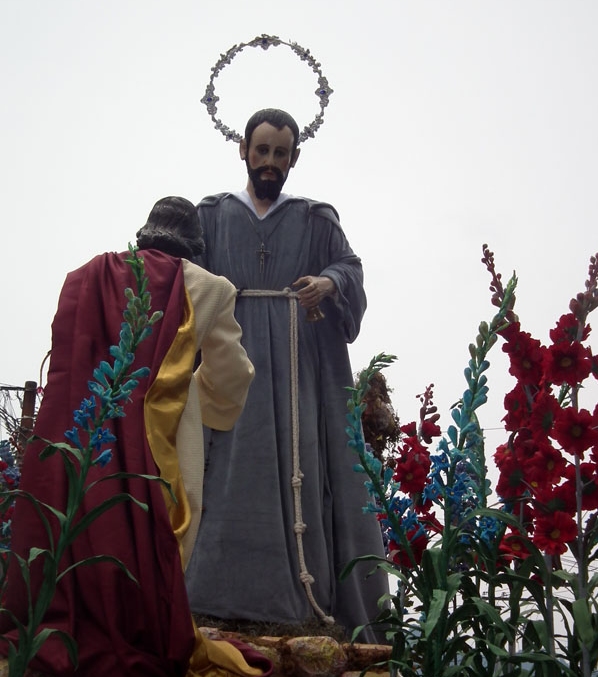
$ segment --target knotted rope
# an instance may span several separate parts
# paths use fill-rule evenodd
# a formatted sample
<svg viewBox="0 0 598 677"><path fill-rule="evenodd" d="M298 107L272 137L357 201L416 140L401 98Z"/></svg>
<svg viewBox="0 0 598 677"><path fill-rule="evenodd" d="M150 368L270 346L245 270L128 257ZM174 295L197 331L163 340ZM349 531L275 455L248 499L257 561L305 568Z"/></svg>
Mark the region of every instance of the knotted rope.
<svg viewBox="0 0 598 677"><path fill-rule="evenodd" d="M292 451L293 471L291 481L294 499L294 530L296 539L300 572L299 578L304 587L308 599L317 616L327 624L334 624L334 618L325 614L316 601L311 587L315 580L313 576L308 571L305 560L302 535L308 527L303 521L301 495L302 480L304 476L300 468L299 427L299 394L298 347L298 319L297 304L298 294L287 287L281 291L273 290L252 290L244 289L238 291L238 296L251 297L286 297L289 301L289 337L291 390L290 394L291 408Z"/></svg>

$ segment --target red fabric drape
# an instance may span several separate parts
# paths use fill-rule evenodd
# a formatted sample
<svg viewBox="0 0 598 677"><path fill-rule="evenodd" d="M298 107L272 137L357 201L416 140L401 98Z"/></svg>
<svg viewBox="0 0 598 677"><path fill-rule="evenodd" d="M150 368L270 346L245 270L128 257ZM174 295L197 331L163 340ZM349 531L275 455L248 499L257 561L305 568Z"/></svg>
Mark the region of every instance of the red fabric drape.
<svg viewBox="0 0 598 677"><path fill-rule="evenodd" d="M78 568L62 579L44 625L69 632L78 642L80 673L90 677L160 677L184 675L195 640L177 544L169 522L160 484L137 479L101 482L85 497L84 511L119 492L128 492L149 506L147 514L130 501L110 509L76 540L60 568L92 556L109 554L122 560L140 584L136 585L113 564L104 562ZM131 267L124 262L125 254L103 254L67 276L52 327L52 354L47 383L34 434L53 441L65 441L64 432L73 427L73 412L90 393L87 384L100 360L109 360L108 347L117 344L125 305L124 287L135 287ZM143 399L176 333L184 308L184 285L181 261L150 250L143 252L152 300L152 310L163 310L164 316L136 353L134 368L146 366L152 370L149 378L142 379L125 409L126 416L107 423L118 440L112 444L113 460L104 468L93 467L89 481L119 471L149 474L157 472L144 432ZM38 456L43 445L36 443L27 448L20 487L53 506L63 508L67 490L67 478L59 454L40 462ZM13 523L13 550L25 557L32 546L48 546L38 517L27 501L18 500ZM74 671L63 644L57 637L50 637L30 666L47 674L69 675ZM25 619L26 597L19 571L11 566L5 607ZM39 586L41 571L38 565L32 571L34 590ZM4 615L2 628L6 633L8 620Z"/></svg>

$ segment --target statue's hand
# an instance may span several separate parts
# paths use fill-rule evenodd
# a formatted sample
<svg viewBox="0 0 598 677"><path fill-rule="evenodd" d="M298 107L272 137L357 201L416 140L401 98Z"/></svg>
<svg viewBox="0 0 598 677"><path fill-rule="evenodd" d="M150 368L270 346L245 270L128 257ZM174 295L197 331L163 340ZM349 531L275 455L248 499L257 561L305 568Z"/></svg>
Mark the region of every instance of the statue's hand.
<svg viewBox="0 0 598 677"><path fill-rule="evenodd" d="M334 294L336 290L335 284L329 277L323 276L308 276L299 277L292 285L294 287L301 287L297 293L299 302L301 306L307 309L315 308L323 299Z"/></svg>

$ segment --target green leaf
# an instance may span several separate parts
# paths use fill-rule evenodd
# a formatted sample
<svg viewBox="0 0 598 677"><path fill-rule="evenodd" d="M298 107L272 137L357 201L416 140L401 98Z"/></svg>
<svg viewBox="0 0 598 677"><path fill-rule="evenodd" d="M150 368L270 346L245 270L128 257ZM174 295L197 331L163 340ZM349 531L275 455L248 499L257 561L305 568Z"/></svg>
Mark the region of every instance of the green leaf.
<svg viewBox="0 0 598 677"><path fill-rule="evenodd" d="M29 566L27 561L22 557L13 552L13 556L15 556L18 564L25 584L28 592L30 589L30 579Z"/></svg>
<svg viewBox="0 0 598 677"><path fill-rule="evenodd" d="M569 584L573 583L578 579L576 574L560 569L562 570L556 570L552 572L552 576L557 579L561 580Z"/></svg>
<svg viewBox="0 0 598 677"><path fill-rule="evenodd" d="M72 464L72 460L68 455L74 456L81 464L82 460L82 456L80 450L65 442L48 442L47 446L39 453L39 458L43 460L53 455L58 451L60 451L63 458Z"/></svg>
<svg viewBox="0 0 598 677"><path fill-rule="evenodd" d="M51 558L54 556L49 550L36 547L33 547L29 549L29 554L27 563L29 567L39 556L47 556Z"/></svg>
<svg viewBox="0 0 598 677"><path fill-rule="evenodd" d="M384 558L379 556L373 555L365 555L356 558L350 561L342 570L339 575L339 580L345 580L349 575L358 562L367 561L373 561L378 563L381 565L389 565L388 561Z"/></svg>
<svg viewBox="0 0 598 677"><path fill-rule="evenodd" d="M75 563L66 569L57 576L57 582L68 573L78 567L92 565L102 561L112 562L114 564L126 574L128 578L138 585L138 582L135 576L131 573L123 562L119 559L115 557L107 555L99 555L90 557Z"/></svg>
<svg viewBox="0 0 598 677"><path fill-rule="evenodd" d="M447 602L449 602L456 596L460 589L463 576L464 575L460 572L449 575L447 579Z"/></svg>
<svg viewBox="0 0 598 677"><path fill-rule="evenodd" d="M163 478L158 476L145 474L122 472L118 472L102 476L97 480L88 484L85 490L87 492L94 486L105 481L119 479L142 479L150 481L155 481L160 483L169 490L172 498L176 501L176 498L173 493L171 488L171 484Z"/></svg>
<svg viewBox="0 0 598 677"><path fill-rule="evenodd" d="M84 531L100 516L116 505L129 501L132 502L146 512L148 511L148 506L137 499L130 494L126 493L121 493L111 497L85 514L77 524L72 528L68 534L68 542L71 543Z"/></svg>
<svg viewBox="0 0 598 677"><path fill-rule="evenodd" d="M589 609L588 602L586 599L576 599L572 605L572 612L575 623L575 630L582 642L587 647L591 647L595 640L595 631L592 625L592 616Z"/></svg>
<svg viewBox="0 0 598 677"><path fill-rule="evenodd" d="M49 522L45 514L43 513L42 508L46 509L56 517L61 526L66 519L66 515L53 507L36 499L31 493L19 489L17 490L12 490L12 494L21 498L24 498L29 501L36 512L41 521L47 536L50 547L50 549L54 550L54 540L52 530Z"/></svg>
<svg viewBox="0 0 598 677"><path fill-rule="evenodd" d="M437 588L433 590L432 598L426 617L424 628L425 637L428 638L434 631L441 617L446 614L446 606L447 592ZM443 637L438 640L442 641Z"/></svg>
<svg viewBox="0 0 598 677"><path fill-rule="evenodd" d="M444 562L442 549L435 547L424 550L421 563L423 576L429 589L442 587L442 583L445 579L446 575L446 566L443 566Z"/></svg>
<svg viewBox="0 0 598 677"><path fill-rule="evenodd" d="M495 606L492 605L478 597L471 600L482 616L486 617L490 623L501 630L507 638L512 638L512 632L508 625L504 622Z"/></svg>
<svg viewBox="0 0 598 677"><path fill-rule="evenodd" d="M538 620L531 620L528 625L532 625L542 646L546 650L548 650L551 644L551 641L548 624L545 622Z"/></svg>
<svg viewBox="0 0 598 677"><path fill-rule="evenodd" d="M11 642L8 643L8 660L10 668L9 676L12 677L13 673L17 675L24 675L26 667L26 658L21 651L18 651L15 645Z"/></svg>
<svg viewBox="0 0 598 677"><path fill-rule="evenodd" d="M78 665L78 649L75 640L67 633L61 630L49 628L44 628L34 638L29 659L30 660L35 656L43 644L50 636L54 634L59 636L67 649L71 661L75 669Z"/></svg>
<svg viewBox="0 0 598 677"><path fill-rule="evenodd" d="M12 624L19 629L19 633L23 628L22 624L12 611L4 607L0 606L0 614L7 614L11 620ZM10 640L6 637L4 635L0 635L0 640L11 644Z"/></svg>

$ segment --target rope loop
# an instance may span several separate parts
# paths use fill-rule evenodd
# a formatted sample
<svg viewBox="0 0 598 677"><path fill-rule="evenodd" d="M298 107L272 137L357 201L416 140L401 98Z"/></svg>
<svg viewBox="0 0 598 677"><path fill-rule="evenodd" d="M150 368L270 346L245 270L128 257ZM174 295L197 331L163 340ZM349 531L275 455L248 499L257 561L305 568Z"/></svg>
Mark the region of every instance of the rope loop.
<svg viewBox="0 0 598 677"><path fill-rule="evenodd" d="M299 578L305 589L306 595L313 609L319 618L328 624L335 624L334 618L325 614L318 604L314 597L311 586L315 581L314 577L307 571L307 566L305 561L302 534L306 532L307 527L302 518L301 488L304 475L300 469L299 420L299 365L298 354L299 350L298 331L298 293L287 287L281 291L273 290L260 290L242 289L238 290L238 296L253 297L287 297L289 304L289 332L290 378L291 383L290 392L292 444L292 456L293 470L291 478L291 485L293 489L295 516L294 532L296 539L299 568Z"/></svg>

